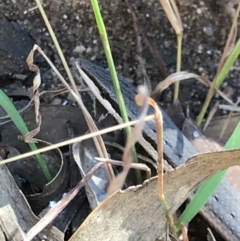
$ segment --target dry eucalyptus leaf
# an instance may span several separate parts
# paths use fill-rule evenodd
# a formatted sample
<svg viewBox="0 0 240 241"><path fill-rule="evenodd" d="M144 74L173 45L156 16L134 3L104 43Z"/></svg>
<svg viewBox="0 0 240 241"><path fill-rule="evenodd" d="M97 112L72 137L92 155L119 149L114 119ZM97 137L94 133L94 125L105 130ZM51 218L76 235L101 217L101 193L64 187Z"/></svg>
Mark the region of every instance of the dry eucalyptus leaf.
<svg viewBox="0 0 240 241"><path fill-rule="evenodd" d="M132 187L122 192L120 191L114 194L107 199L109 209L105 210L102 207L105 202L95 209L76 232L69 241L88 240L92 240L105 241L109 240L119 241L126 240L131 241L136 240L141 241L151 241L161 237L166 234L166 215L158 196L157 183L157 176L143 183L143 186ZM168 204L170 208L170 213L174 213L185 200L189 197L191 193L197 189L202 182L213 175L217 172L232 166L240 164L240 150L229 150L225 151L200 154L192 157L183 165L169 172L164 175L164 193Z"/></svg>

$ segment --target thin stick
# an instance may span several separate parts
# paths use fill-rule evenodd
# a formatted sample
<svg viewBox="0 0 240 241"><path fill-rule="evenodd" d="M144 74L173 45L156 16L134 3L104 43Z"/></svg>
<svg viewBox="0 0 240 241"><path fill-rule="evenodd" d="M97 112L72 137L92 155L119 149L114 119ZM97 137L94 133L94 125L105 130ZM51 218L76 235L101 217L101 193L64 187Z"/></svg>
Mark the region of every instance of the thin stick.
<svg viewBox="0 0 240 241"><path fill-rule="evenodd" d="M102 130L92 133L87 134L83 136L78 137L62 142L43 148L20 155L4 160L0 161L0 165L8 163L32 156L36 154L37 154L52 150L56 148L62 147L68 145L85 140L91 138L92 138L95 136L101 135L117 130L124 128L127 126L131 126L136 124L139 121L137 120L129 122L114 126L113 127ZM150 115L143 119L146 121L154 120L154 115Z"/></svg>

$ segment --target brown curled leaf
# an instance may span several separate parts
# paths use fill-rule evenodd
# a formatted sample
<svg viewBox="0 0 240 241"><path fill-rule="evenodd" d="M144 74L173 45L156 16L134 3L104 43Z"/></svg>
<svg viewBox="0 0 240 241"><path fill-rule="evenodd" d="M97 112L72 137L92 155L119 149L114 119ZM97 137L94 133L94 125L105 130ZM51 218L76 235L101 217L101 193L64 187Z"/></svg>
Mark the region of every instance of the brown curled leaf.
<svg viewBox="0 0 240 241"><path fill-rule="evenodd" d="M154 99L159 95L172 84L177 82L180 81L192 78L194 78L204 85L208 87L211 87L212 83L208 78L204 76L200 76L196 74L185 72L187 71L180 71L182 72L177 72L170 75L164 80L157 85L151 95L152 98ZM234 104L230 98L225 94L219 90L216 90L219 95L229 103L232 104Z"/></svg>
<svg viewBox="0 0 240 241"><path fill-rule="evenodd" d="M35 107L35 118L37 126L38 127L24 136L24 141L30 143L28 142L33 142L33 137L39 133L41 124L41 117L39 109L40 107L40 102L38 89L41 83L41 79L40 70L37 65L34 64L34 53L37 49L37 45L34 45L33 49L30 51L29 56L28 56L26 61L28 65L30 70L36 73L36 75L33 80L33 91Z"/></svg>
<svg viewBox="0 0 240 241"><path fill-rule="evenodd" d="M154 90L151 95L152 98L154 98L158 95L162 93L163 90L167 89L170 85L179 81L187 79L194 78L198 80L203 84L207 86L210 86L211 83L206 77L197 75L192 73L189 73L185 71L180 71L182 72L177 72L170 75L163 81L158 84Z"/></svg>

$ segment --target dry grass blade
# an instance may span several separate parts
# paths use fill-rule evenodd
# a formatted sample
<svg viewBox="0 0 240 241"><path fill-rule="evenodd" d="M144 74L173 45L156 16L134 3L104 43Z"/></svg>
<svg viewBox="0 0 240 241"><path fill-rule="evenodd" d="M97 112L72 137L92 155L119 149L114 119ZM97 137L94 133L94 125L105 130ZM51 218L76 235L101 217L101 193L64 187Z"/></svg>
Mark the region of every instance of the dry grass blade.
<svg viewBox="0 0 240 241"><path fill-rule="evenodd" d="M174 0L171 0L169 3L169 0L160 0L160 2L169 20L177 35L182 35L183 29L181 20L180 15L177 8L176 4Z"/></svg>
<svg viewBox="0 0 240 241"><path fill-rule="evenodd" d="M163 147L163 118L160 110L156 102L151 98L149 98L148 101L149 104L154 108L155 112L154 116L155 116L156 127L157 137L157 143L158 161L158 168L157 166L158 174L158 184L159 196L161 200L164 199L163 188Z"/></svg>
<svg viewBox="0 0 240 241"><path fill-rule="evenodd" d="M170 85L179 81L185 80L187 79L194 78L204 85L210 87L211 85L211 81L210 83L209 79L204 76L200 76L196 74L187 72L185 71L180 71L182 72L177 72L170 75L164 80L157 85L151 95L151 97L155 99L156 97L162 93L162 91L169 87ZM219 90L217 90L217 93L230 104L234 104L230 98L222 92Z"/></svg>
<svg viewBox="0 0 240 241"><path fill-rule="evenodd" d="M26 143L35 143L39 142L34 138L39 132L40 130L41 120L41 116L40 119L39 126L33 130L28 133L28 134L23 137L22 136L18 136L18 138L20 141L24 141Z"/></svg>
<svg viewBox="0 0 240 241"><path fill-rule="evenodd" d="M219 90L218 89L226 76L224 77L225 74L222 73L222 70L224 70L224 67L227 62L227 61L234 51L237 45L237 43L235 47L236 36L237 34L237 20L239 15L240 7L240 1L238 7L238 8L235 14L230 32L221 58L217 72L212 82L206 98L202 109L197 119L197 124L200 125L207 109L214 94L215 89ZM224 78L218 78L222 75ZM228 67L227 69L226 67L227 72L229 71ZM232 66L234 62L230 65ZM233 59L235 62L234 58Z"/></svg>
<svg viewBox="0 0 240 241"><path fill-rule="evenodd" d="M237 35L237 20L239 15L240 7L240 2L239 2L237 10L234 17L232 26L229 34L228 37L221 59L218 68L216 76L220 72L227 58L233 49L234 47Z"/></svg>
<svg viewBox="0 0 240 241"><path fill-rule="evenodd" d="M90 131L90 132L94 132L98 131L98 130L91 116L86 108L83 103L78 91L77 92L77 93L72 89L59 72L54 65L38 45L34 45L34 48L38 50L38 51L45 59L51 67L63 84L72 95L77 102L82 111L86 121L89 127ZM99 156L107 158L108 156L104 143L101 137L102 136L94 136L94 142L98 151L99 155ZM108 166L105 165L106 170L109 180L114 176L111 166L108 165Z"/></svg>
<svg viewBox="0 0 240 241"><path fill-rule="evenodd" d="M34 61L34 54L37 49L37 47L35 44L33 48L30 52L28 57L26 61L28 65L30 70L36 73L36 75L33 80L33 92L35 105L35 109L36 123L39 124L40 120L39 106L40 106L39 96L38 89L41 83L41 77L39 68L33 63Z"/></svg>
<svg viewBox="0 0 240 241"><path fill-rule="evenodd" d="M44 217L40 219L40 221L33 227L29 230L25 237L23 241L30 241L57 217L58 215L68 204L77 194L85 184L88 180L93 174L103 163L99 162L101 163L96 164L91 170L77 185L77 186L67 193L54 207L50 209Z"/></svg>
<svg viewBox="0 0 240 241"><path fill-rule="evenodd" d="M208 233L207 236L207 240L210 241L216 241L216 240L210 228L207 228Z"/></svg>
<svg viewBox="0 0 240 241"><path fill-rule="evenodd" d="M152 98L154 98L158 95L162 93L162 91L169 87L170 85L179 81L191 78L195 78L201 82L202 84L207 85L209 84L207 79L206 78L206 77L201 76L191 73L189 73L185 71L180 71L182 72L177 72L170 75L163 81L158 84L155 88L151 95Z"/></svg>
<svg viewBox="0 0 240 241"><path fill-rule="evenodd" d="M123 166L124 166L124 163L122 161L110 159L101 158L95 157L96 160L103 162L111 163L112 165ZM146 165L141 163L130 163L130 168L132 168L142 170L148 172L150 172L150 168Z"/></svg>
<svg viewBox="0 0 240 241"><path fill-rule="evenodd" d="M109 196L116 191L120 189L123 185L129 170L131 166L132 158L132 154L131 149L140 137L144 126L144 119L147 113L148 107L148 102L147 104L148 98L148 93L147 88L143 86L139 86L138 90L139 92L136 99L137 104L141 105L142 107L142 111L138 122L131 133L128 137L125 149L124 148L123 158L122 156L123 162L123 171L115 178L111 181L109 186L108 189L108 196Z"/></svg>
<svg viewBox="0 0 240 241"><path fill-rule="evenodd" d="M58 53L70 81L72 85L74 92L63 78L60 78L65 86L65 87L69 89L70 92L76 100L84 115L84 117L88 125L90 132L95 132L98 130L91 116L88 111L85 107L83 103L72 75L67 63L60 46L53 30L45 12L40 1L41 0L35 0L46 25L51 36ZM101 157L108 157L107 151L101 136L97 136L93 138L96 148L98 152ZM111 166L109 165L104 165L109 180L111 180L114 176L114 174ZM52 61L48 60L47 59L48 63ZM44 55L43 51L41 54ZM61 74L57 71L59 73L58 77ZM53 65L52 63L51 68Z"/></svg>
<svg viewBox="0 0 240 241"><path fill-rule="evenodd" d="M156 129L157 135L157 144L158 160L158 164L157 168L158 174L158 191L159 197L165 209L168 221L169 222L172 233L172 234L176 235L175 232L174 226L173 219L169 212L169 208L164 195L163 178L163 168L164 170L163 161L163 119L162 114L157 104L152 98L148 98L148 103L154 108L155 112L154 116L155 116Z"/></svg>
<svg viewBox="0 0 240 241"><path fill-rule="evenodd" d="M203 130L204 132L206 130L213 117L218 109L219 105L219 103L221 102L217 101L214 106L211 110L208 116L204 125Z"/></svg>
<svg viewBox="0 0 240 241"><path fill-rule="evenodd" d="M138 158L145 162L149 163L156 169L157 169L156 162L152 161L151 159L140 154L137 154ZM124 147L116 143L105 142L105 145L111 146L116 148L122 151L124 151Z"/></svg>
<svg viewBox="0 0 240 241"><path fill-rule="evenodd" d="M230 105L220 104L219 107L221 109L232 111L240 112L240 107L232 105Z"/></svg>
<svg viewBox="0 0 240 241"><path fill-rule="evenodd" d="M224 124L223 128L219 136L220 141L224 136L224 134L230 122L232 116L234 112L232 111L230 111L230 112L225 123ZM237 103L236 101L235 106L237 106L239 104L240 100L240 98L238 98Z"/></svg>
<svg viewBox="0 0 240 241"><path fill-rule="evenodd" d="M181 60L182 44L183 28L181 19L175 0L160 0L160 1L165 12L171 24L174 29L177 36L177 60L176 71L179 72L180 72L181 68ZM179 93L179 82L176 82L175 84L174 91L174 95L173 100L175 103L178 99Z"/></svg>
<svg viewBox="0 0 240 241"><path fill-rule="evenodd" d="M22 159L41 153L49 151L54 149L57 148L72 144L78 142L91 138L92 138L95 136L101 135L117 130L124 128L127 126L135 125L135 124L139 122L139 120L136 120L125 123L108 128L92 133L88 134L65 141L55 144L54 144L51 146L46 147L33 151L17 156L3 160L0 162L0 166L1 165ZM144 118L144 121L149 121L154 119L154 115L149 115Z"/></svg>

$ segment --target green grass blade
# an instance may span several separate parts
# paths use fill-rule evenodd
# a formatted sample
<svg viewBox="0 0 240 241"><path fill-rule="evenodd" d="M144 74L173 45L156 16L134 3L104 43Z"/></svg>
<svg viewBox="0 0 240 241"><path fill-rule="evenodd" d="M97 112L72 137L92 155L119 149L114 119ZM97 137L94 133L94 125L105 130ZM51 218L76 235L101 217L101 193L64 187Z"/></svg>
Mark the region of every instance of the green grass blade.
<svg viewBox="0 0 240 241"><path fill-rule="evenodd" d="M117 74L114 63L108 38L106 30L103 19L102 18L99 6L97 0L91 0L91 2L95 17L97 25L102 42L107 60L109 69L113 84L115 90L118 103L122 118L125 123L129 121L128 115L125 104L122 94ZM136 178L138 183L142 183L142 181L141 174L139 170L135 170ZM138 161L136 151L134 146L132 150L133 161L137 163ZM125 130L127 136L129 135L131 131L131 127L126 127Z"/></svg>
<svg viewBox="0 0 240 241"><path fill-rule="evenodd" d="M203 183L198 190L191 201L178 220L176 224L176 229L179 230L181 229L181 223L185 223L185 224L189 223L205 204L209 198L213 193L217 187L220 183L227 171L228 170L223 170L212 177L208 180ZM226 144L224 148L227 149L233 149L240 148L240 122L235 129L233 133L230 138Z"/></svg>
<svg viewBox="0 0 240 241"><path fill-rule="evenodd" d="M21 116L16 109L9 98L8 97L1 89L0 91L0 104L4 109L10 117L16 126L23 136L27 134L29 132L27 127ZM52 177L46 164L43 158L40 154L37 154L36 157L45 175L48 182L52 181ZM32 151L33 150L37 150L37 146L33 143L28 143Z"/></svg>
<svg viewBox="0 0 240 241"><path fill-rule="evenodd" d="M240 53L240 39L239 39L234 47L234 48L224 64L223 68L222 69L219 73L216 78L215 87L215 89L218 89L223 82L226 77L228 74L231 68L234 64L238 57Z"/></svg>
<svg viewBox="0 0 240 241"><path fill-rule="evenodd" d="M214 87L216 91L221 85L228 74L231 68L234 64L240 53L240 38L237 43L234 47L234 48L228 57L221 70L217 76L215 78L215 85ZM205 102L197 118L197 122L196 120L197 125L200 125L204 117L210 103L210 99L209 101Z"/></svg>

